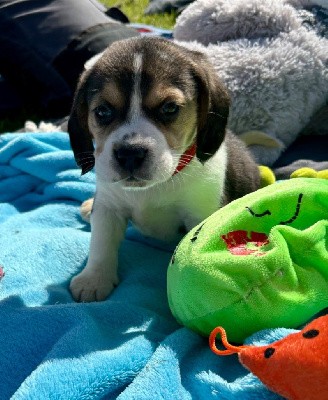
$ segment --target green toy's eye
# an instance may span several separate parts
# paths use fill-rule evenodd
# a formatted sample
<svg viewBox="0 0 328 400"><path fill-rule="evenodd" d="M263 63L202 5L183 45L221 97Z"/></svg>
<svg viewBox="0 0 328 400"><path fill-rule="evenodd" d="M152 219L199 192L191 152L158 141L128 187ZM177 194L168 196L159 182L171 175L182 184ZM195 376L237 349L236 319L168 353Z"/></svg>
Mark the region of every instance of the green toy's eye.
<svg viewBox="0 0 328 400"><path fill-rule="evenodd" d="M299 194L295 212L293 216L289 220L285 221L281 221L280 224L280 225L284 225L291 224L299 215L301 204L303 196L302 192L301 194Z"/></svg>
<svg viewBox="0 0 328 400"><path fill-rule="evenodd" d="M246 209L250 212L252 216L260 218L265 216L266 215L271 215L271 212L268 210L267 210L262 213L255 213L250 207L246 207Z"/></svg>
<svg viewBox="0 0 328 400"><path fill-rule="evenodd" d="M295 212L294 214L290 219L285 221L282 221L278 224L282 225L285 225L290 224L298 218L302 201L303 196L302 192L301 194L299 194ZM261 213L256 213L249 207L245 207L250 213L253 216L259 218L261 218L267 215L272 215L272 213L268 210L265 211Z"/></svg>
<svg viewBox="0 0 328 400"><path fill-rule="evenodd" d="M203 223L195 232L193 236L190 240L192 242L196 241L198 237L198 235L205 224Z"/></svg>

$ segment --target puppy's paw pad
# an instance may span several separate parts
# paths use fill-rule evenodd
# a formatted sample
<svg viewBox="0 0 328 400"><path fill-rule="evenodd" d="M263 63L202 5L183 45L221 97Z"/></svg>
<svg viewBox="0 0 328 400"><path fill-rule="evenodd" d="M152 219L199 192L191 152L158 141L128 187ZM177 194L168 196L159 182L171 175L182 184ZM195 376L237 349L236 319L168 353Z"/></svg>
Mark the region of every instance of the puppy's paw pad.
<svg viewBox="0 0 328 400"><path fill-rule="evenodd" d="M86 302L101 301L105 300L115 287L118 283L118 279L115 277L114 279L110 279L102 274L94 272L94 273L87 271L82 271L81 273L73 278L70 284L70 290L73 297L76 301L81 302Z"/></svg>
<svg viewBox="0 0 328 400"><path fill-rule="evenodd" d="M94 200L95 199L91 198L83 202L80 208L80 212L82 219L86 221L86 222L90 222L90 218Z"/></svg>

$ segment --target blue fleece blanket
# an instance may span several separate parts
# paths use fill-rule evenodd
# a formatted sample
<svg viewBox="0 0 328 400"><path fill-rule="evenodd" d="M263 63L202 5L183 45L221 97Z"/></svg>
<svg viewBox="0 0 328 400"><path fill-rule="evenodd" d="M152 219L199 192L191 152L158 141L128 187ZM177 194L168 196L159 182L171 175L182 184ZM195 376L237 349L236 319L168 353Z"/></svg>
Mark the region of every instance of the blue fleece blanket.
<svg viewBox="0 0 328 400"><path fill-rule="evenodd" d="M94 192L94 173L82 177L75 164L66 133L18 134L0 135L0 261L5 273L0 286L0 333L1 337L0 358L0 399L61 399L65 400L88 399L198 399L244 399L276 399L281 398L266 389L256 378L242 367L235 356L219 357L212 354L205 339L177 324L169 311L166 293L166 269L174 248L142 237L130 226L120 250L119 265L120 284L107 301L80 305L72 300L68 287L70 279L84 267L87 258L91 227L80 219L79 204ZM263 344L283 337L291 331L278 329L259 333L249 341Z"/></svg>

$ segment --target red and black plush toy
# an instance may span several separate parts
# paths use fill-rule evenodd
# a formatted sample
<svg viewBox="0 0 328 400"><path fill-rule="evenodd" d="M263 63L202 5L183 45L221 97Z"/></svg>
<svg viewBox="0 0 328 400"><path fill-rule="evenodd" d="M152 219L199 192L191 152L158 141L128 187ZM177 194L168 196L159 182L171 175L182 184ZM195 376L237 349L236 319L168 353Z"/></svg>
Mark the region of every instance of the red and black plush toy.
<svg viewBox="0 0 328 400"><path fill-rule="evenodd" d="M328 400L328 314L314 320L303 329L269 345L260 347L244 345L242 346L234 346L228 343L225 331L222 327L218 327L213 330L210 336L209 341L210 347L215 354L220 355L229 355L237 353L240 361L243 365L261 380L268 388L290 400ZM223 345L227 348L224 350L218 349L215 343L216 336L220 334Z"/></svg>

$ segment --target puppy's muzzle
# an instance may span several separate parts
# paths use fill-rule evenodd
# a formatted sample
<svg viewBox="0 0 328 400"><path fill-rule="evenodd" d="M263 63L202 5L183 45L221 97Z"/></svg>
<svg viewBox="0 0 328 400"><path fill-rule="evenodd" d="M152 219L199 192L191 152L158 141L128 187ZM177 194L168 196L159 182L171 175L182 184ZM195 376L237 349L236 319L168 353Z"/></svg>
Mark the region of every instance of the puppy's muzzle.
<svg viewBox="0 0 328 400"><path fill-rule="evenodd" d="M125 145L120 147L113 150L115 159L121 168L132 175L136 171L142 167L146 158L148 151L145 147L129 145Z"/></svg>

